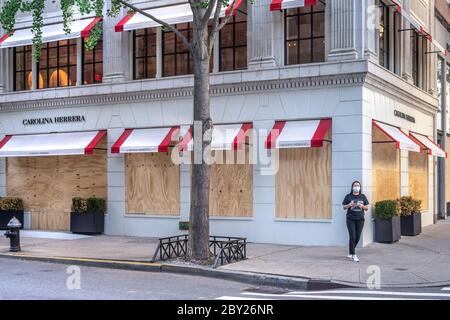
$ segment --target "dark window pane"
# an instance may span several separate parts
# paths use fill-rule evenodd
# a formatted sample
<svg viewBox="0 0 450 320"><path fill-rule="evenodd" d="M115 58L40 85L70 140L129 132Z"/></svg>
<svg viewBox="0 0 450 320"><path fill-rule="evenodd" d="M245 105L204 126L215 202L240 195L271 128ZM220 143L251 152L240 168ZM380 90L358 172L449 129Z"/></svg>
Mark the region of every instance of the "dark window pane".
<svg viewBox="0 0 450 320"><path fill-rule="evenodd" d="M300 41L299 42L299 48L300 52L299 61L300 64L305 63L309 63L312 61L311 52L311 40L302 40Z"/></svg>
<svg viewBox="0 0 450 320"><path fill-rule="evenodd" d="M324 35L324 26L325 28L324 17L325 17L324 13L317 13L319 14L315 14L313 20L313 37L323 37Z"/></svg>
<svg viewBox="0 0 450 320"><path fill-rule="evenodd" d="M57 52L57 48L52 48L48 50L49 60L49 67L56 67L58 65Z"/></svg>
<svg viewBox="0 0 450 320"><path fill-rule="evenodd" d="M325 51L324 40L323 38L313 39L313 62L324 62L325 60Z"/></svg>
<svg viewBox="0 0 450 320"><path fill-rule="evenodd" d="M154 78L156 74L156 57L148 57L147 60L147 78Z"/></svg>
<svg viewBox="0 0 450 320"><path fill-rule="evenodd" d="M18 52L15 57L16 61L16 68L15 66L16 71L23 71L25 67L24 62L24 53L22 52Z"/></svg>
<svg viewBox="0 0 450 320"><path fill-rule="evenodd" d="M49 70L49 75L50 75L48 87L50 88L57 87L58 85L58 80L59 76L58 73L58 69L52 68L50 69Z"/></svg>
<svg viewBox="0 0 450 320"><path fill-rule="evenodd" d="M144 57L146 52L145 49L146 42L146 38L143 36L139 37L136 37L135 40L135 57Z"/></svg>
<svg viewBox="0 0 450 320"><path fill-rule="evenodd" d="M17 91L24 90L24 84L23 73L16 73L16 77L15 86Z"/></svg>
<svg viewBox="0 0 450 320"><path fill-rule="evenodd" d="M311 21L311 15L302 15L304 16L300 16L299 23L299 38L302 39L310 38L311 36L311 26L312 28Z"/></svg>
<svg viewBox="0 0 450 320"><path fill-rule="evenodd" d="M83 78L84 80L83 84L91 84L93 81L93 65L89 64L84 66L83 74Z"/></svg>
<svg viewBox="0 0 450 320"><path fill-rule="evenodd" d="M298 42L296 41L288 41L286 46L287 54L287 59L286 64L290 65L299 63L298 56Z"/></svg>
<svg viewBox="0 0 450 320"><path fill-rule="evenodd" d="M238 47L240 48L236 48L235 57L235 69L245 69L247 66L247 47Z"/></svg>
<svg viewBox="0 0 450 320"><path fill-rule="evenodd" d="M167 55L169 56L164 56L163 63L164 72L164 76L171 76L175 75L175 56L173 55Z"/></svg>
<svg viewBox="0 0 450 320"><path fill-rule="evenodd" d="M164 40L163 44L164 50L164 54L170 54L175 52L175 37L174 33L164 33Z"/></svg>
<svg viewBox="0 0 450 320"><path fill-rule="evenodd" d="M247 40L247 27L246 23L239 23L235 25L235 46L246 46Z"/></svg>
<svg viewBox="0 0 450 320"><path fill-rule="evenodd" d="M179 54L177 57L177 62L176 60L177 67L176 74L179 75L184 75L189 73L189 54L185 53L187 54Z"/></svg>
<svg viewBox="0 0 450 320"><path fill-rule="evenodd" d="M294 17L287 17L286 20L286 38L287 40L296 39L298 38L298 28L299 28L298 24L298 20L296 16L292 16Z"/></svg>
<svg viewBox="0 0 450 320"><path fill-rule="evenodd" d="M139 59L135 59L135 78L137 79L141 79L145 78L145 65L144 63L145 59L143 58L137 58Z"/></svg>
<svg viewBox="0 0 450 320"><path fill-rule="evenodd" d="M221 46L224 47L229 47L233 46L233 26L232 24L228 24L223 27L223 28L220 35Z"/></svg>
<svg viewBox="0 0 450 320"><path fill-rule="evenodd" d="M96 63L95 68L94 82L97 83L101 83L103 78L103 64L101 63Z"/></svg>
<svg viewBox="0 0 450 320"><path fill-rule="evenodd" d="M38 87L39 89L46 88L47 86L48 79L47 76L47 70L43 71L45 72L40 72L39 75Z"/></svg>
<svg viewBox="0 0 450 320"><path fill-rule="evenodd" d="M222 49L221 54L221 65L220 70L223 71L228 71L233 70L233 48L225 48L227 49Z"/></svg>
<svg viewBox="0 0 450 320"><path fill-rule="evenodd" d="M32 72L30 71L28 72L26 72L25 77L25 89L27 90L31 90L32 86L33 79L32 74Z"/></svg>

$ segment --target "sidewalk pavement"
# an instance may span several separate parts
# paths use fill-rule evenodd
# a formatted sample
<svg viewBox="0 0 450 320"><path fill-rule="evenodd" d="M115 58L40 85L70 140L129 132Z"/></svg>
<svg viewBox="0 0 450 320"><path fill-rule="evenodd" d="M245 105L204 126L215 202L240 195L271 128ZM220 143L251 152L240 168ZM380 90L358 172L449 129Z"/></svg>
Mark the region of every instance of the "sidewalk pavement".
<svg viewBox="0 0 450 320"><path fill-rule="evenodd" d="M223 266L216 269L204 267L182 266L179 262L151 263L152 256L157 246L157 238L148 238L105 236L86 237L67 234L60 237L56 236L50 239L47 233L24 231L21 240L22 252L17 254L9 253L9 242L6 238L0 237L0 257L26 258L47 261L61 262L74 261L81 263L106 267L115 267L156 271L169 271L225 278L245 282L247 278L253 278L247 282L255 283L296 287L314 288L308 284L315 283L317 288L338 285L364 287L374 268L380 268L381 287L413 287L450 285L450 221L444 221L425 228L419 237L402 237L401 241L391 245L374 243L357 251L361 263L351 262L346 256L346 247L310 247L255 244L249 243L247 247L247 260Z"/></svg>

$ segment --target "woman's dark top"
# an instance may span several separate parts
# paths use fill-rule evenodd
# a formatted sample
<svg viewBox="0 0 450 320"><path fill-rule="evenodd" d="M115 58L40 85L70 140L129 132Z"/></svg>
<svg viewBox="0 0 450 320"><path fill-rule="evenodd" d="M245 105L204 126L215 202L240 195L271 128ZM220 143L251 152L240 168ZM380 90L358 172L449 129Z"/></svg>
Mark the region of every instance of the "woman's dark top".
<svg viewBox="0 0 450 320"><path fill-rule="evenodd" d="M362 203L366 207L369 203L365 195L363 194L354 195L353 193L347 195L346 196L342 204L347 205L354 201ZM352 208L351 207L347 209L347 218L354 220L363 220L364 218L364 210L358 207Z"/></svg>

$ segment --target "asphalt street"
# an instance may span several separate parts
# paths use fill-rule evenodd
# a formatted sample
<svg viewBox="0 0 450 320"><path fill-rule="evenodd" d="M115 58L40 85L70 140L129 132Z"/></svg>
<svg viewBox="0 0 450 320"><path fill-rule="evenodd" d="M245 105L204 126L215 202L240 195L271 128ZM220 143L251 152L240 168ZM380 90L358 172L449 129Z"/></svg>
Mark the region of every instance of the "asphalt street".
<svg viewBox="0 0 450 320"><path fill-rule="evenodd" d="M290 291L279 288L261 287L230 281L201 277L167 273L145 272L86 267L9 259L0 259L0 300L13 299L34 299L43 300L78 299L97 300L110 299L115 300L124 299L191 300L213 299L224 300L362 300L413 300L417 299L450 300L450 287L396 289L392 290L385 288L379 290L359 289L342 289L319 291Z"/></svg>

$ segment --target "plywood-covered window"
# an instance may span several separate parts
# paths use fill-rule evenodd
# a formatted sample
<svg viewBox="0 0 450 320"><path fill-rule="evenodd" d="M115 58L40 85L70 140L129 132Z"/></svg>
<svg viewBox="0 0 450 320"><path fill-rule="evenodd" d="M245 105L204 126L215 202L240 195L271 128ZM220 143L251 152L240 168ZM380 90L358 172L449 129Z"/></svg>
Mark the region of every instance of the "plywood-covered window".
<svg viewBox="0 0 450 320"><path fill-rule="evenodd" d="M25 210L30 212L32 229L49 230L69 230L71 205L73 197L98 197L107 199L107 147L106 138L103 138L91 155L52 156L30 157L12 157L6 159L6 172L7 196L23 198Z"/></svg>
<svg viewBox="0 0 450 320"><path fill-rule="evenodd" d="M372 134L373 135L372 152L372 203L374 204L379 201L397 199L400 195L400 152L396 147L395 141L394 141L379 129L374 126Z"/></svg>
<svg viewBox="0 0 450 320"><path fill-rule="evenodd" d="M126 214L155 215L180 215L180 172L179 165L172 163L170 153L163 153L130 153L125 155L125 172L126 180L125 184L126 210Z"/></svg>
<svg viewBox="0 0 450 320"><path fill-rule="evenodd" d="M276 219L305 219L320 220L332 218L332 159L331 128L331 119L322 120L283 122L276 123L266 143L266 147L271 148L278 162L278 168L275 179L276 189L275 201Z"/></svg>
<svg viewBox="0 0 450 320"><path fill-rule="evenodd" d="M250 142L251 140L250 135L246 137L246 143L244 149L238 150L217 151L213 152L216 159L220 159L222 164L213 164L210 168L210 216L235 217L253 217L253 167L251 159L251 153Z"/></svg>
<svg viewBox="0 0 450 320"><path fill-rule="evenodd" d="M429 195L429 180L428 161L429 157L428 154L422 153L413 152L409 152L409 194L414 198L422 201L421 208L425 210L429 209L429 203L428 199Z"/></svg>

